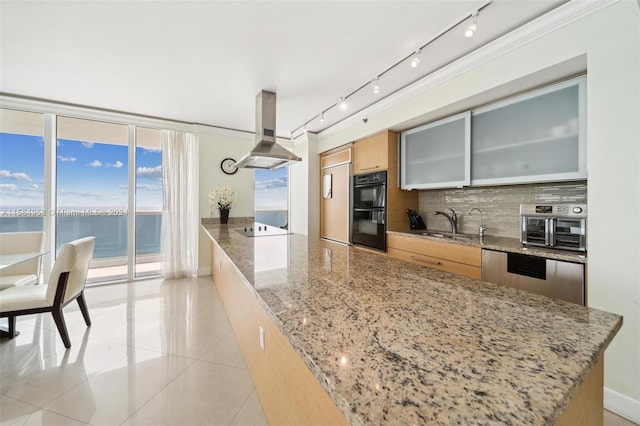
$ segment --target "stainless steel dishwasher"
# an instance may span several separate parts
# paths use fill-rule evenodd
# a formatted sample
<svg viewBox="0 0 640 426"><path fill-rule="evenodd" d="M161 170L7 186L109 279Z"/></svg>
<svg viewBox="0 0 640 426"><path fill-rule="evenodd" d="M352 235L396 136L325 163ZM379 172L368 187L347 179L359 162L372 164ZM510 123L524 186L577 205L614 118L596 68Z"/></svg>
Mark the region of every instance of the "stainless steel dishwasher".
<svg viewBox="0 0 640 426"><path fill-rule="evenodd" d="M582 305L585 305L585 295L584 264L541 258L541 257L482 249L482 280L507 286Z"/></svg>

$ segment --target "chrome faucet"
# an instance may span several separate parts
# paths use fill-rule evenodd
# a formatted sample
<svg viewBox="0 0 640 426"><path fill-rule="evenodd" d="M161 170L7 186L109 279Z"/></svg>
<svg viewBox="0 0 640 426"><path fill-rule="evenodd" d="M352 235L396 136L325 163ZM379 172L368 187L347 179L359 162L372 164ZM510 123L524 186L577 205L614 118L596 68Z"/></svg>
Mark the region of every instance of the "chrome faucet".
<svg viewBox="0 0 640 426"><path fill-rule="evenodd" d="M453 209L449 208L447 209L451 211L451 215L441 211L433 211L433 215L442 215L446 217L450 223L451 225L452 233L455 234L457 233L457 215L456 213Z"/></svg>
<svg viewBox="0 0 640 426"><path fill-rule="evenodd" d="M468 215L471 215L474 210L478 210L476 211L480 212L481 220L479 230L479 235L480 239L482 239L487 228L483 220L483 213L481 209L477 208L473 208L469 211Z"/></svg>

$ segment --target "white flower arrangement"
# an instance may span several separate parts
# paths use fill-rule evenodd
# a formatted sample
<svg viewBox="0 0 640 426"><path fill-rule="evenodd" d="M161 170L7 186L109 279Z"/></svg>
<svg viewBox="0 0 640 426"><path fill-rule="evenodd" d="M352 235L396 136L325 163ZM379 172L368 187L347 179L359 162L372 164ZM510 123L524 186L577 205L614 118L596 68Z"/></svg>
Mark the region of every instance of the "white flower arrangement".
<svg viewBox="0 0 640 426"><path fill-rule="evenodd" d="M210 191L209 191L208 195L210 207L215 207L216 205L218 209L230 209L232 204L236 201L237 197L237 192L232 190L229 186L220 186L215 189Z"/></svg>

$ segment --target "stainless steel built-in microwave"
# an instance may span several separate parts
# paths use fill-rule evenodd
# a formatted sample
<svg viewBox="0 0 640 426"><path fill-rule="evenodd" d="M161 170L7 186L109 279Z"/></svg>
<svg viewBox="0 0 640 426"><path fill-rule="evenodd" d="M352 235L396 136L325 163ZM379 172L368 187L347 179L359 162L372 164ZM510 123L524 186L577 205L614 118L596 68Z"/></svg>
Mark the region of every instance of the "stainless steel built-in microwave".
<svg viewBox="0 0 640 426"><path fill-rule="evenodd" d="M587 247L586 232L587 208L586 204L521 204L520 208L521 224L521 242L525 245L544 247L567 250L586 252Z"/></svg>

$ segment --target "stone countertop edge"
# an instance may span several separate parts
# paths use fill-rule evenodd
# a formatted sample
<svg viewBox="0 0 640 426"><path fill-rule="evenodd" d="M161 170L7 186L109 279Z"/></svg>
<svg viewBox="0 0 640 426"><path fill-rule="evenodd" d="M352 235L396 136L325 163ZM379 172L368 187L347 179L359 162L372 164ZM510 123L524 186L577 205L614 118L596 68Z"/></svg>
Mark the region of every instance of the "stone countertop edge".
<svg viewBox="0 0 640 426"><path fill-rule="evenodd" d="M583 252L577 252L547 248L528 246L523 246L519 239L515 238L492 236L485 236L481 242L478 236L474 236L469 240L464 240L438 237L421 234L428 231L387 231L387 234L392 235L405 236L453 244L464 245L499 251L515 253L571 262L587 264L587 255ZM433 233L439 231L429 231Z"/></svg>
<svg viewBox="0 0 640 426"><path fill-rule="evenodd" d="M299 356L304 363L320 383L324 390L328 392L334 402L348 419L350 424L360 426L365 424L357 415L352 412L350 405L343 396L339 394L313 359L304 349L286 327L281 320L267 303L260 295L253 285L245 276L234 263L232 259L229 259L245 285L252 293L265 312L271 319ZM214 222L210 221L202 221L201 226L212 241L217 243L210 231L212 228L217 229L228 228L227 224L220 224L218 220ZM254 218L250 217L242 221L235 222L236 225L242 223L249 223L254 222ZM233 224L230 217L229 226ZM229 256L225 253L228 258Z"/></svg>
<svg viewBox="0 0 640 426"><path fill-rule="evenodd" d="M229 217L228 224L232 225L236 225L248 223L253 223L256 219L253 217ZM201 218L201 225L204 227L212 225L225 225L220 223L220 217L208 217L206 218Z"/></svg>
<svg viewBox="0 0 640 426"><path fill-rule="evenodd" d="M575 330L568 330L568 336L559 336L542 342L550 346L548 349L560 356L567 352L572 359L567 359L567 362L572 361L576 368L570 368L572 365L562 366L557 371L549 371L548 374L555 373L563 377L551 379L553 383L545 383L550 380L546 375L541 375L543 373L522 372L520 370L509 371L501 371L510 367L524 368L526 365L533 370L535 370L532 366L529 366L526 363L535 362L525 358L525 365L516 364L514 367L507 363L494 373L503 375L506 377L497 381L506 387L506 395L501 396L510 400L500 401L500 396L494 396L486 402L481 398L482 401L470 401L486 411L487 409L497 410L501 408L504 410L491 414L495 420L506 419L508 415L514 416L512 404L519 408L520 404L531 402L544 405L535 409L525 410L525 413L520 413L522 410L516 410L517 418L508 417L513 424L552 424L558 418L622 325L622 316L567 303L557 302L541 296L435 270L426 267L420 267L396 259L389 259L394 267L401 265L404 268L418 271L425 275L427 283L435 279L441 281L435 284L446 285L447 290L452 295L469 292L469 288L479 288L479 295L477 298L480 302L486 297L500 299L501 295L507 293L505 300L499 303L499 307L511 307L517 311L501 318L500 323L513 324L512 318L523 315L532 310L554 311L548 315L553 315L556 320L569 322L577 328ZM356 392L342 383L340 375L336 377L336 369L339 374L342 371L334 366L333 369L325 357L323 360L322 353L315 355L327 371L324 372L318 362L314 360L314 354L304 349L310 345L308 338L313 337L312 342L318 344L315 334L310 336L301 331L294 314L293 316L283 305L279 310L277 305L281 301L275 299L279 290L285 292L288 290L287 283L279 283L260 290L261 293L254 286L255 277L249 272L248 278L243 270L248 264L236 265L236 261L242 262L240 258L234 260L234 257L243 251L238 252L234 251L235 242L242 246L244 237L227 232L228 225L202 225L208 236L224 250L226 255L243 278L245 285L250 288L258 301L351 424L386 423L390 421L385 418L371 419L367 410L362 407L363 402L359 400L369 397L369 403L378 401L376 395L372 397L366 393L371 390L365 387L363 390L358 387L369 383L363 379L355 380L353 387L360 390ZM394 419L392 422L407 423L411 418L413 422L417 408L405 406L403 399L402 406L398 412L398 401L382 400L381 403L386 403L385 409L395 410L388 414ZM450 378L448 383L444 378L441 381L431 382L436 387L431 390L437 394L443 386L446 399L439 402L455 401L456 396L449 393L449 388L456 390L457 383L451 382ZM512 384L510 389L505 383L509 383L513 374L524 374L524 378L519 379L524 388L524 395L516 395L516 402L508 398L515 398L509 393L515 385ZM486 418L481 421L476 418L478 407L465 409L457 415L463 423L476 423L474 420L478 420L477 423L486 423ZM455 407L447 407L446 404L438 410L432 407L425 407L433 417L426 422L444 424L437 414L448 409L459 409L457 402L454 403ZM498 344L506 337L516 338L515 344L512 341L511 344L520 350L523 343L517 341L517 334L509 335L513 330L507 332L501 330L495 338ZM365 251L353 249L349 247L338 248L343 246L335 243L324 242L337 250L355 250L355 252L365 253ZM443 366L447 372L447 367L456 366L455 362L460 361L463 365L457 367L464 371L464 361L457 360ZM445 305L438 314L451 315L451 307ZM472 383L471 386L476 385L483 389L488 385L483 379ZM396 397L396 393L402 394L405 390L404 387L394 388L393 396ZM549 368L551 359L542 358L543 363L539 365ZM388 259L384 254L369 253L365 255ZM534 343L539 340L539 334L545 331L533 332ZM547 396L549 392L553 396L546 398L545 396L535 395L536 389ZM436 343L440 343L441 336L434 333ZM215 237L223 232L222 244ZM433 353L420 355L426 358L433 357ZM589 339L585 345L578 337ZM382 357L383 363L391 364L392 362ZM437 360L442 360L442 356L436 352ZM523 323L519 318L515 325L522 325ZM401 371L411 377L411 371ZM563 389L547 388L555 385ZM400 341L407 336L398 335ZM319 348L310 346L311 352ZM392 327L397 324L388 324L385 327ZM491 332L491 323L486 331ZM454 352L449 356L458 357ZM341 330L331 330L339 334ZM377 360L367 360L370 364ZM532 354L525 354L523 356L531 357ZM227 253L227 249L231 249L232 253ZM467 348L462 348L463 355ZM390 386L399 384L395 381ZM345 392L350 395L343 395L341 392ZM226 235L234 235L226 239ZM486 337L493 341L494 337ZM545 352L545 356L549 356L549 352ZM410 291L415 288L408 286ZM534 325L527 324L531 329ZM530 396L527 391L535 394ZM484 286L478 287L479 282ZM408 296L415 296L415 292ZM412 349L407 346L403 349ZM545 401L554 401L547 404ZM253 264L253 259L248 262ZM455 310L460 310L456 305ZM272 237L261 237L261 238L272 238ZM501 390L495 392L499 394ZM534 380L534 383L528 382Z"/></svg>

